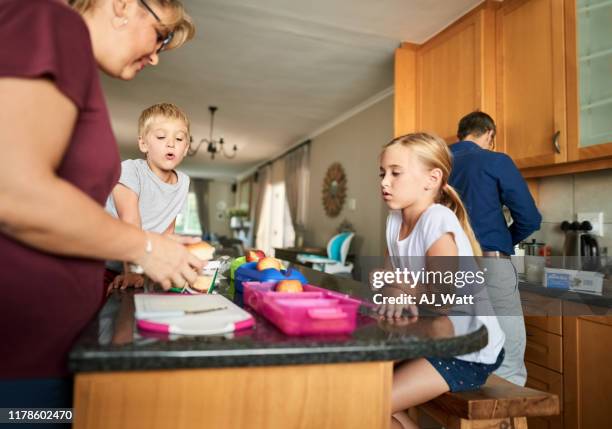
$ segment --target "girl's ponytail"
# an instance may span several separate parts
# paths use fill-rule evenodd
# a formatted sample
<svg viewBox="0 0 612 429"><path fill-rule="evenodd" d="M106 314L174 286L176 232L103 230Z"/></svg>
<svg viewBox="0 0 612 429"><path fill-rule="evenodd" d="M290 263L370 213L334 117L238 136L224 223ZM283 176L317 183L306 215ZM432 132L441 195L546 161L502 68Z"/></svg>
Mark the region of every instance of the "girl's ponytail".
<svg viewBox="0 0 612 429"><path fill-rule="evenodd" d="M439 203L447 207L454 212L458 219L470 242L474 256L482 256L482 251L470 223L468 214L459 195L453 187L446 182L440 189L440 194Z"/></svg>

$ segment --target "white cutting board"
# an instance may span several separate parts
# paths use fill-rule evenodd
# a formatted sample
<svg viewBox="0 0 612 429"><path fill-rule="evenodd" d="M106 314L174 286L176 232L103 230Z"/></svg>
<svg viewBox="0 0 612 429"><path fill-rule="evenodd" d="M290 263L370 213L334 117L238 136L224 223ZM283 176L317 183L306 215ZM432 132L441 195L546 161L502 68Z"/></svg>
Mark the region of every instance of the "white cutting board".
<svg viewBox="0 0 612 429"><path fill-rule="evenodd" d="M153 294L138 294L134 296L136 310L135 314L139 328L152 331L190 335L206 335L232 332L243 327L249 327L248 321L252 321L253 316L223 296L211 294L199 295ZM173 317L165 317L164 313L171 311L178 311L201 310L226 306L226 309L206 313Z"/></svg>

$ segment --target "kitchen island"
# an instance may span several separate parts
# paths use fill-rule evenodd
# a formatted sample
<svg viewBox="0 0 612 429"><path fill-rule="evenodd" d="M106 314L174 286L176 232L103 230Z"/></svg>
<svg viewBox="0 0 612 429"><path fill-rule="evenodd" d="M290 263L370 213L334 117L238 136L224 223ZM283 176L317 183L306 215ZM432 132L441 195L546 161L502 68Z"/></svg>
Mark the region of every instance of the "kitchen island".
<svg viewBox="0 0 612 429"><path fill-rule="evenodd" d="M227 335L187 337L162 335L138 331L135 325L133 291L113 293L98 316L84 332L71 351L69 365L75 375L74 428L274 428L279 427L327 428L360 427L385 428L389 424L391 379L394 361L426 356L450 357L478 350L487 343L487 331L483 326L473 332L456 333L446 317L421 317L416 323L400 324L378 320L366 308L358 314L357 329L350 335L291 337L285 335L254 311L255 327ZM310 283L367 300L371 293L367 285L300 267ZM241 295L233 294L227 282L221 281L217 291L241 305Z"/></svg>

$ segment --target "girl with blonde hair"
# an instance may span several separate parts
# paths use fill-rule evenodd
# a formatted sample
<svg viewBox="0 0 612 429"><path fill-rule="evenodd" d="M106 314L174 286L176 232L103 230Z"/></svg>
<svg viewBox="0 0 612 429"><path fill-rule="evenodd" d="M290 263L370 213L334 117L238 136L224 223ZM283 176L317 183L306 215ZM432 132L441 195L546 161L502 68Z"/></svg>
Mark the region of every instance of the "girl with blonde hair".
<svg viewBox="0 0 612 429"><path fill-rule="evenodd" d="M413 133L394 139L385 146L380 159L381 190L383 199L390 209L386 229L387 252L395 268L419 269L413 265L414 258L426 259L428 264L437 257L471 257L481 255L481 251L473 232L465 209L457 193L448 183L452 162L449 150L441 139L425 133ZM488 343L482 350L448 359L422 358L404 362L397 365L394 372L392 395L392 427L412 428L417 427L402 411L428 401L448 391L478 389L502 362L504 335L493 312L480 309L474 316L448 316L456 335L484 324L488 331ZM384 317L392 319L401 317L402 306L380 306L379 313ZM407 309L417 315L416 307L412 306ZM394 285L384 286L393 290Z"/></svg>

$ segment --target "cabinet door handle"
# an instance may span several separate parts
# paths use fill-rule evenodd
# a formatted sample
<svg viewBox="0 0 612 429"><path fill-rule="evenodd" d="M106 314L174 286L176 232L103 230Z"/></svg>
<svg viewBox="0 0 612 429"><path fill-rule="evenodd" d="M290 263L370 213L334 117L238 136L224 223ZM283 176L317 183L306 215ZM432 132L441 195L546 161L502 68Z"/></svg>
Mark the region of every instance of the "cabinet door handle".
<svg viewBox="0 0 612 429"><path fill-rule="evenodd" d="M556 153L560 154L561 152L561 148L559 142L559 138L561 133L562 132L558 131L553 135L552 143L553 143L554 150L555 148Z"/></svg>

